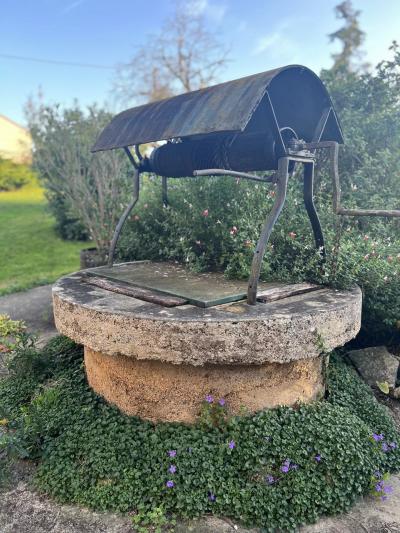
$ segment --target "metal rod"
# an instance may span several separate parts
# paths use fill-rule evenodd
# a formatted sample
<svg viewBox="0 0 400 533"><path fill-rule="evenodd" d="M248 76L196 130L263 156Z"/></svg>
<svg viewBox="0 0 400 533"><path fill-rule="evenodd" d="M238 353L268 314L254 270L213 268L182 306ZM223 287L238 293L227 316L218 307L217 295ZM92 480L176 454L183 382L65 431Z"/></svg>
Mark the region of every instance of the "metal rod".
<svg viewBox="0 0 400 533"><path fill-rule="evenodd" d="M134 170L133 179L133 197L121 216L115 229L112 240L110 244L109 252L108 257L108 268L113 266L115 250L120 234L124 224L130 213L136 204L139 198L140 180L140 172L135 166ZM127 153L130 151L126 149Z"/></svg>
<svg viewBox="0 0 400 533"><path fill-rule="evenodd" d="M162 177L162 201L163 207L168 207L169 203L168 198L168 184L167 177L163 176Z"/></svg>
<svg viewBox="0 0 400 533"><path fill-rule="evenodd" d="M330 114L332 110L332 106L324 109L321 115L320 119L314 132L314 133L312 141L317 144L320 140L322 136L326 126Z"/></svg>
<svg viewBox="0 0 400 533"><path fill-rule="evenodd" d="M326 253L323 233L321 225L315 206L313 197L314 175L314 163L304 163L304 176L303 195L305 207L310 220L314 235L316 248L321 251L322 258L325 258Z"/></svg>
<svg viewBox="0 0 400 533"><path fill-rule="evenodd" d="M253 258L251 272L248 285L247 303L251 305L255 305L257 296L257 290L262 262L268 242L274 226L279 217L285 202L289 175L288 173L290 157L283 157L278 160L277 191L276 200L272 209L265 223L258 242Z"/></svg>
<svg viewBox="0 0 400 533"><path fill-rule="evenodd" d="M132 154L129 148L128 147L124 147L124 150L128 157L131 163L134 167L136 169L140 168L139 167L138 164Z"/></svg>
<svg viewBox="0 0 400 533"><path fill-rule="evenodd" d="M135 145L135 152L139 160L139 163L143 158L143 157L140 151L139 145Z"/></svg>
<svg viewBox="0 0 400 533"><path fill-rule="evenodd" d="M194 170L193 173L194 176L203 176L224 175L228 176L237 177L253 181L269 183L275 183L275 174L268 176L264 176L262 177L247 173L245 173L224 169L204 169L202 170Z"/></svg>

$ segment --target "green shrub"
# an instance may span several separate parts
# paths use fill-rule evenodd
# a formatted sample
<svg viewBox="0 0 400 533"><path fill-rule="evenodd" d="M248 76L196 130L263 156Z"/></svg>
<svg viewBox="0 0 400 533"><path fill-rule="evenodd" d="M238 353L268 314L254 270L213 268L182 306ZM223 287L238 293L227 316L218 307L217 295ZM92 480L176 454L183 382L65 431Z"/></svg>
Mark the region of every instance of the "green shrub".
<svg viewBox="0 0 400 533"><path fill-rule="evenodd" d="M105 255L115 226L120 214L121 207L127 195L129 162L123 151L109 151L105 153L93 155L90 150L102 128L111 118L110 113L95 106L82 109L76 102L71 108L64 108L59 105L43 106L30 104L28 116L30 132L35 145L33 164L45 189L50 208L56 220L56 229L60 236L67 239L80 238L90 238L100 252Z"/></svg>
<svg viewBox="0 0 400 533"><path fill-rule="evenodd" d="M49 209L54 218L55 222L54 228L58 236L65 240L87 241L89 237L88 233L76 213L75 214L69 202L62 194L47 188L46 193L46 197Z"/></svg>
<svg viewBox="0 0 400 533"><path fill-rule="evenodd" d="M191 426L180 424L154 424L124 415L95 395L87 385L82 363L82 350L66 339L58 338L36 355L37 359L53 361L46 372L26 373L22 364L15 365L12 375L0 382L0 418L6 410L9 418L9 431L21 449L40 462L35 482L38 488L60 501L85 505L96 509L129 512L138 517L134 521L148 523L152 516L157 524L166 524L170 516L193 517L207 513L229 516L246 524L263 527L268 531L294 530L298 524L316 521L320 515L345 511L361 495L369 492L377 470L384 473L400 469L400 453L396 447L384 453L381 441L375 441L373 435L384 434L385 443L397 442L399 437L390 417L352 370L336 356L330 364L328 400L293 408L284 407L241 417L230 417L221 425L207 424ZM169 472L171 464L177 468L174 473ZM20 361L25 357L22 350L18 356Z"/></svg>
<svg viewBox="0 0 400 533"><path fill-rule="evenodd" d="M144 179L144 193L136 214L132 216L121 236L118 252L120 260L177 260L196 270L223 270L228 277L249 278L253 252L263 222L273 202L273 188L242 181L238 183L230 178L200 178L175 182L170 189L170 207L162 208L160 179ZM338 288L348 288L356 282L362 287L364 296L362 342L367 343L389 342L399 338L398 322L400 318L400 238L396 229L398 221L363 222L363 227L357 219L339 221L334 215L326 194L317 195L317 205L326 238L327 260L323 268L313 242L311 227L301 202L301 181L293 179L290 184L287 202L281 217L275 227L263 263L261 279L289 282L310 281L329 285Z"/></svg>
<svg viewBox="0 0 400 533"><path fill-rule="evenodd" d="M15 163L10 160L0 158L0 191L7 191L17 189L35 180L35 174L28 165Z"/></svg>

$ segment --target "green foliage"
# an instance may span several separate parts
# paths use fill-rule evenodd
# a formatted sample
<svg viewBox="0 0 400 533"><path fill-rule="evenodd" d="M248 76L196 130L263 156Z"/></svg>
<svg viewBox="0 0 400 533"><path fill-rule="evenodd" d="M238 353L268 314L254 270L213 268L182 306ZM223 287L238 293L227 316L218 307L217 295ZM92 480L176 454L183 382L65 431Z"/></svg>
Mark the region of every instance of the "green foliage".
<svg viewBox="0 0 400 533"><path fill-rule="evenodd" d="M0 415L9 418L8 433L20 447L21 454L40 460L35 483L38 488L60 501L84 505L101 510L111 510L132 513L135 524L143 528L161 527L174 516L189 518L207 513L229 516L246 524L262 527L267 531L294 530L298 524L316 521L320 515L345 511L361 495L369 492L375 471L391 472L400 468L400 454L397 448L385 453L372 437L383 432L387 441L399 441L399 436L390 417L352 370L339 358L334 357L329 369L329 400L292 408L284 407L247 416L227 416L222 425L154 424L124 415L95 395L88 387L83 369L81 349L65 338L56 338L33 358L30 353L26 357L32 372L21 362L25 357L23 349L16 356L19 362L8 377L0 382ZM45 371L40 362L46 361Z"/></svg>
<svg viewBox="0 0 400 533"><path fill-rule="evenodd" d="M46 193L49 209L54 218L55 222L54 227L55 231L62 239L74 241L76 240L84 241L88 240L89 236L88 232L85 228L77 215L72 208L69 201L65 198L63 194L52 191L48 186Z"/></svg>
<svg viewBox="0 0 400 533"><path fill-rule="evenodd" d="M18 164L11 161L11 160L0 158L0 191L8 191L17 189L29 183L33 182L36 178L35 174L29 166L24 164Z"/></svg>
<svg viewBox="0 0 400 533"><path fill-rule="evenodd" d="M362 343L390 342L400 338L398 326L400 315L400 219L389 219L337 217L332 213L331 201L332 189L325 156L321 155L317 162L315 197L326 239L327 259L325 266L321 264L319 253L315 250L309 221L302 201L302 176L297 173L290 181L287 201L282 214L273 231L262 269L261 279L294 282L306 280L346 289L356 282L362 287L364 295ZM161 187L159 178L143 178L144 190L136 215L130 220L121 237L118 254L122 260L143 259L177 260L196 270L223 270L229 277L245 278L249 276L252 256L263 223L274 202L275 187L225 178L201 178L186 180L170 180L170 206L163 209L160 194ZM352 73L343 76L331 71L323 71L322 76L333 98L343 127L346 143L340 153L340 172L342 184L342 202L345 207L398 209L400 194L399 165L400 113L400 54L396 44L392 46L393 60L381 63L373 73L361 75Z"/></svg>
<svg viewBox="0 0 400 533"><path fill-rule="evenodd" d="M57 221L56 229L63 238L90 238L103 254L107 250L116 222L121 210L121 206L127 195L129 163L124 154L116 151L93 155L90 150L98 134L111 117L110 113L95 106L82 110L76 102L71 108L63 108L59 105L45 106L31 103L28 110L30 132L35 143L34 166L45 189L50 208Z"/></svg>
<svg viewBox="0 0 400 533"><path fill-rule="evenodd" d="M148 510L143 506L139 506L138 511L133 515L132 519L135 529L138 533L148 533L152 532L157 533L161 533L168 530L173 532L173 528L176 522L174 518L167 517L162 505L149 510Z"/></svg>
<svg viewBox="0 0 400 533"><path fill-rule="evenodd" d="M209 394L206 399L202 404L198 421L199 425L205 429L219 428L223 431L225 429L228 421L228 415L225 401L222 397L218 402L215 402L213 397Z"/></svg>
<svg viewBox="0 0 400 533"><path fill-rule="evenodd" d="M15 337L23 332L26 328L26 327L23 321L19 321L13 320L7 315L0 315L0 343L7 346L11 349L15 345L10 343L10 337Z"/></svg>

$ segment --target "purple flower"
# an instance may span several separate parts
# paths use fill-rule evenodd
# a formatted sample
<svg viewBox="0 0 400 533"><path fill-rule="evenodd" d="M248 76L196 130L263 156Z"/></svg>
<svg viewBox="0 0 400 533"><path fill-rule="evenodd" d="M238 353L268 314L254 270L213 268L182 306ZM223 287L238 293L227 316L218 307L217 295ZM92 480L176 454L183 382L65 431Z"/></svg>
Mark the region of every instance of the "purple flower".
<svg viewBox="0 0 400 533"><path fill-rule="evenodd" d="M272 475L268 474L265 479L268 484L271 485L275 482L275 478Z"/></svg>
<svg viewBox="0 0 400 533"><path fill-rule="evenodd" d="M225 407L225 399L223 398L221 398L218 403L219 403L219 405L223 407L224 405Z"/></svg>
<svg viewBox="0 0 400 533"><path fill-rule="evenodd" d="M300 467L296 464L291 464L290 467L291 469L296 470Z"/></svg>
<svg viewBox="0 0 400 533"><path fill-rule="evenodd" d="M378 482L375 486L375 490L378 492L382 492L383 484L381 480L380 482Z"/></svg>
<svg viewBox="0 0 400 533"><path fill-rule="evenodd" d="M177 468L175 465L170 465L169 469L167 470L172 474L174 474L176 472Z"/></svg>
<svg viewBox="0 0 400 533"><path fill-rule="evenodd" d="M373 436L373 438L376 442L381 441L384 439L384 435L382 433L380 434L373 433L372 438Z"/></svg>
<svg viewBox="0 0 400 533"><path fill-rule="evenodd" d="M236 445L234 441L232 439L229 443L229 447L232 451L234 449Z"/></svg>
<svg viewBox="0 0 400 533"><path fill-rule="evenodd" d="M289 470L291 465L291 461L288 459L286 459L281 467L281 470L283 473L287 473Z"/></svg>
<svg viewBox="0 0 400 533"><path fill-rule="evenodd" d="M210 491L208 493L208 499L211 501L215 501L216 498L214 494Z"/></svg>
<svg viewBox="0 0 400 533"><path fill-rule="evenodd" d="M168 480L166 483L166 486L169 488L173 488L174 486L174 482L172 480Z"/></svg>
<svg viewBox="0 0 400 533"><path fill-rule="evenodd" d="M375 477L380 478L381 476L381 475L380 471L375 471L374 474Z"/></svg>
<svg viewBox="0 0 400 533"><path fill-rule="evenodd" d="M171 458L175 457L177 452L175 451L177 450L169 450L168 453L169 457L173 457Z"/></svg>
<svg viewBox="0 0 400 533"><path fill-rule="evenodd" d="M392 442L390 443L389 444L390 448L395 449L397 448L397 444L396 442Z"/></svg>
<svg viewBox="0 0 400 533"><path fill-rule="evenodd" d="M387 500L387 496L382 496L381 499L381 501L386 501Z"/></svg>
<svg viewBox="0 0 400 533"><path fill-rule="evenodd" d="M385 452L389 451L389 447L387 443L385 442L383 442L382 445L382 450Z"/></svg>
<svg viewBox="0 0 400 533"><path fill-rule="evenodd" d="M213 403L214 399L212 395L208 395L205 397L205 401L210 404Z"/></svg>
<svg viewBox="0 0 400 533"><path fill-rule="evenodd" d="M383 492L386 494L391 494L393 491L393 487L388 485L383 487Z"/></svg>
<svg viewBox="0 0 400 533"><path fill-rule="evenodd" d="M320 454L317 454L315 457L315 461L318 462L320 462L322 458Z"/></svg>

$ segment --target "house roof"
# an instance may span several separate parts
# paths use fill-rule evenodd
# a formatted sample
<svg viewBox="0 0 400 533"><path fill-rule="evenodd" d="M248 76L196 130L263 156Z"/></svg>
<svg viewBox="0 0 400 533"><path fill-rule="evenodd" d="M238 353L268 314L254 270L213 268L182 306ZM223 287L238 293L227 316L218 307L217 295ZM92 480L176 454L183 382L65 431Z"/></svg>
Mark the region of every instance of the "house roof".
<svg viewBox="0 0 400 533"><path fill-rule="evenodd" d="M15 121L0 113L0 120L3 120L22 130L26 132L28 132L28 129L21 125L16 122Z"/></svg>

